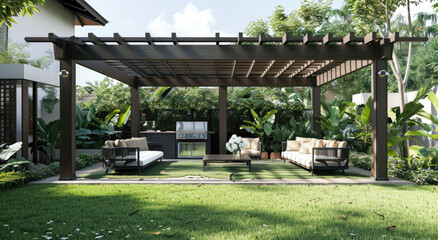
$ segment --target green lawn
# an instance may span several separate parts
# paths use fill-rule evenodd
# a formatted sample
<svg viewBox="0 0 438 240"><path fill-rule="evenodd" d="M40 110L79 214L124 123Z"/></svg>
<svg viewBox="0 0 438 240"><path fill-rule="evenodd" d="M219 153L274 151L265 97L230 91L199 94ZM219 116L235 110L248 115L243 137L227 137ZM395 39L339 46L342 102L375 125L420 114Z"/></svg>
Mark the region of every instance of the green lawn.
<svg viewBox="0 0 438 240"><path fill-rule="evenodd" d="M99 178L103 177L110 178L171 178L189 176L201 176L222 179L227 178L232 171L234 174L233 179L279 179L284 178L295 179L300 178L304 179L309 178L333 178L338 177L361 178L367 178L369 177L347 172L343 176L341 171L321 171L312 176L310 172L292 164L277 160L259 161L252 161L252 171L248 172L248 168L245 164L239 163L216 163L208 164L204 173L202 167L202 161L198 160L196 161L168 161L156 163L145 169L138 176L138 171L134 170L119 172L111 172L105 176L105 170L100 170L90 174L77 176L88 178Z"/></svg>
<svg viewBox="0 0 438 240"><path fill-rule="evenodd" d="M363 239L438 239L438 191L436 186L409 186L327 185L293 186L237 185L44 185L42 186L28 186L0 193L0 203L2 210L0 217L0 239L44 239L43 236L50 236L54 239L94 239L100 236L105 239L195 239Z"/></svg>

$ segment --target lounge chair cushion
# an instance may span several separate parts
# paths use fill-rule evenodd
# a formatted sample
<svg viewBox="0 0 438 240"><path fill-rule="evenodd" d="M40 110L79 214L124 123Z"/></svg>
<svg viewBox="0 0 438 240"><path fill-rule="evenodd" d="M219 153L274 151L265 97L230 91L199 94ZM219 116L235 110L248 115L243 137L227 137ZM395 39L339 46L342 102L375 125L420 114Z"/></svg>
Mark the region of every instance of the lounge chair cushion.
<svg viewBox="0 0 438 240"><path fill-rule="evenodd" d="M137 147L141 150L139 151L147 151L149 150L146 137L141 137L143 138L136 138L126 139L125 141L128 147Z"/></svg>
<svg viewBox="0 0 438 240"><path fill-rule="evenodd" d="M301 146L301 141L292 140L288 140L287 143L286 151L299 151Z"/></svg>
<svg viewBox="0 0 438 240"><path fill-rule="evenodd" d="M312 148L320 148L325 146L324 142L322 141L324 140L320 140L316 139L318 140L313 140L312 143Z"/></svg>
<svg viewBox="0 0 438 240"><path fill-rule="evenodd" d="M296 137L296 141L307 142L311 142L312 140L312 138L298 137Z"/></svg>
<svg viewBox="0 0 438 240"><path fill-rule="evenodd" d="M115 141L115 146L118 147L127 147L127 145L124 139L118 139L116 140Z"/></svg>
<svg viewBox="0 0 438 240"><path fill-rule="evenodd" d="M312 158L312 154L305 154L295 151L284 151L286 152L282 152L282 157L288 160L290 160L300 164L307 167L308 168L312 167L313 163ZM326 162L328 166L338 166L338 163L335 161L328 161ZM315 161L315 167L322 166L320 167L326 166L323 162ZM322 159L320 158L328 159L331 157L327 156L317 156L316 154L315 159ZM345 161L341 161L339 165L344 166L345 165Z"/></svg>
<svg viewBox="0 0 438 240"><path fill-rule="evenodd" d="M105 141L105 147L112 148L116 147L115 146L115 141L110 140L106 140L108 141Z"/></svg>
<svg viewBox="0 0 438 240"><path fill-rule="evenodd" d="M246 142L248 146L247 149L254 150L258 151L260 139L258 138L242 138L242 140Z"/></svg>
<svg viewBox="0 0 438 240"><path fill-rule="evenodd" d="M338 146L338 142L335 140L326 140L326 147L334 148Z"/></svg>
<svg viewBox="0 0 438 240"><path fill-rule="evenodd" d="M241 149L241 154L244 155L259 155L260 153L260 151L249 149L243 149L242 151Z"/></svg>

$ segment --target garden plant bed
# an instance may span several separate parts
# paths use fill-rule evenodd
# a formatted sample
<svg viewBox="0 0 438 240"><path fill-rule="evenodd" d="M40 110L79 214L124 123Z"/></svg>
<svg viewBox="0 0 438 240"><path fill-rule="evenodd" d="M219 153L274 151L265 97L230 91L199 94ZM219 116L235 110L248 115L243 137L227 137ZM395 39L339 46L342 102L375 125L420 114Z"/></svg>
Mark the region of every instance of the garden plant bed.
<svg viewBox="0 0 438 240"><path fill-rule="evenodd" d="M207 166L208 171L203 172L202 165L202 161L197 161L166 161L156 163L141 171L140 175L135 171L111 172L105 176L105 170L101 170L85 175L79 175L80 178L112 178L116 179L131 178L174 178L190 176L201 176L209 178L224 179L228 179L230 173L233 173L233 179L296 179L325 178L336 178L340 177L351 178L367 178L369 177L347 171L343 176L341 171L328 171L316 172L313 177L309 171L289 163L285 163L281 160L260 160L252 161L252 171L248 173L248 166L237 163L217 163Z"/></svg>
<svg viewBox="0 0 438 240"><path fill-rule="evenodd" d="M436 216L438 209L438 188L431 186L403 186L341 185L281 186L197 185L43 185L39 186L28 186L0 193L0 205L5 206L11 203L20 203L20 207L8 207L3 209L3 213L0 217L0 239L43 239L46 235L58 239L65 237L71 239L94 239L99 236L105 239L191 239L364 239L437 239Z"/></svg>

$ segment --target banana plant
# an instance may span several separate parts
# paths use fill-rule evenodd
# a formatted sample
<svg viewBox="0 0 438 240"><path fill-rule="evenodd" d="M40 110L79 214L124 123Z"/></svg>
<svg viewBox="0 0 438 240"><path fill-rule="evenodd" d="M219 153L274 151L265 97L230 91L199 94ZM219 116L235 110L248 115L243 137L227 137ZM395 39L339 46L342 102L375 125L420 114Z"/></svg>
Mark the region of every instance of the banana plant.
<svg viewBox="0 0 438 240"><path fill-rule="evenodd" d="M245 124L240 126L240 129L244 129L249 132L253 134L257 134L258 136L261 140L263 143L265 135L268 136L272 133L272 127L275 121L275 115L277 112L277 110L273 110L268 112L264 117L259 117L259 116L253 109L249 109L253 117L254 121L252 121L244 120L243 122L250 125L245 125Z"/></svg>
<svg viewBox="0 0 438 240"><path fill-rule="evenodd" d="M367 152L368 149L371 142L371 132L370 134L371 128L370 124L371 118L371 97L370 96L360 113L360 110L351 112L355 115L355 122L347 125L343 131L344 139L348 140L352 140L351 143L352 145L356 145L356 147L360 148L362 152Z"/></svg>
<svg viewBox="0 0 438 240"><path fill-rule="evenodd" d="M58 147L60 139L59 140L60 128L60 120L57 120L46 123L42 118L38 118L38 138L37 147L43 154L43 160L47 165L55 160L54 149ZM36 151L34 148L32 151Z"/></svg>

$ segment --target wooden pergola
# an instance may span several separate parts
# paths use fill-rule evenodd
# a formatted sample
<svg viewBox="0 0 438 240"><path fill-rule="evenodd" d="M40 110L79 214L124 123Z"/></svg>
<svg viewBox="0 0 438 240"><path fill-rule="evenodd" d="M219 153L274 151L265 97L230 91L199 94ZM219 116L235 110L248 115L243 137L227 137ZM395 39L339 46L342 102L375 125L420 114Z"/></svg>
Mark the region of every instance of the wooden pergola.
<svg viewBox="0 0 438 240"><path fill-rule="evenodd" d="M387 61L392 58L393 44L397 42L425 42L428 38L401 37L396 33L387 38L380 38L373 32L361 37L350 34L344 37L334 37L332 33L320 38L307 34L303 37L294 37L286 34L282 37L245 37L240 32L238 37L221 37L218 32L215 37L177 37L175 33L168 37L153 37L147 32L144 37L123 37L116 33L111 37L98 37L91 33L86 37L59 37L52 33L45 37L27 37L26 42L53 42L55 58L60 61L60 70L66 70L71 74L60 78L61 120L61 180L69 180L76 179L75 168L75 89L76 85L75 68L76 63L128 84L131 88L131 136L139 135L139 86L219 86L219 135L220 151L225 153L225 144L227 140L227 86L291 87L296 86L312 87L312 123L315 130L320 131L316 116L320 115L321 86L366 66L372 65L372 135L372 177L376 180L387 180L387 76L380 71L387 71Z"/></svg>

